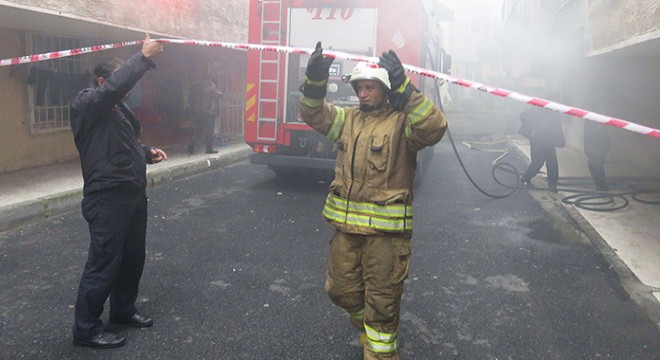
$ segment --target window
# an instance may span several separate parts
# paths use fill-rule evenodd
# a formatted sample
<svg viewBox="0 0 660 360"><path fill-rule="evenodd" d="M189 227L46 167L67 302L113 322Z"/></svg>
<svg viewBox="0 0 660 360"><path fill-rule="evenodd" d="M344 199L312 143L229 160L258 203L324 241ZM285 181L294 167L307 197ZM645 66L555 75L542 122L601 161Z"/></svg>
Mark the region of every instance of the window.
<svg viewBox="0 0 660 360"><path fill-rule="evenodd" d="M80 90L89 84L90 76L88 71L91 67L91 57L87 55L79 55L38 62L31 64L28 73L28 79L30 99L31 123L31 129L32 133L66 129L70 128L69 102ZM91 45L91 40L35 33L27 33L27 46L28 54L38 54L61 50L73 49Z"/></svg>

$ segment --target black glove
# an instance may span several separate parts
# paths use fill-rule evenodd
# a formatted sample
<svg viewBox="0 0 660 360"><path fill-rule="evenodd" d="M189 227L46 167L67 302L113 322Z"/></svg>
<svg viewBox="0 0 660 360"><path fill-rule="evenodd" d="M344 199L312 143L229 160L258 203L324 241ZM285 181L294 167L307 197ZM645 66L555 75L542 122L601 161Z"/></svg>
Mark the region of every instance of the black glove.
<svg viewBox="0 0 660 360"><path fill-rule="evenodd" d="M329 69L334 59L330 57L324 57L322 54L323 49L321 45L321 40L316 45L315 49L311 55L307 65L306 74L307 78L312 81L326 81L329 77Z"/></svg>
<svg viewBox="0 0 660 360"><path fill-rule="evenodd" d="M413 84L409 82L402 93L390 91L389 96L389 102L395 109L399 111L403 111L411 95L417 90Z"/></svg>
<svg viewBox="0 0 660 360"><path fill-rule="evenodd" d="M383 52L379 59L379 65L384 68L388 71L389 78L391 85L391 90L395 91L405 82L406 78L405 72L401 62L393 50L386 51L388 52Z"/></svg>

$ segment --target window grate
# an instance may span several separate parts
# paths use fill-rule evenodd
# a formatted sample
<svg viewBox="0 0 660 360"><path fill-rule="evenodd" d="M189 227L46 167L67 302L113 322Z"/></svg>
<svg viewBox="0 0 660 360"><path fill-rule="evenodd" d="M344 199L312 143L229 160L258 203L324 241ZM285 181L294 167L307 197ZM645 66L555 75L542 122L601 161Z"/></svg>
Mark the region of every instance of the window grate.
<svg viewBox="0 0 660 360"><path fill-rule="evenodd" d="M91 68L91 57L87 55L80 55L43 61L36 63L29 68L28 78L31 113L31 132L41 132L66 129L70 129L70 121L69 102L76 93L89 84L90 75L87 70ZM26 45L29 54L37 54L83 47L91 45L91 40L85 39L51 35L39 33L27 33Z"/></svg>

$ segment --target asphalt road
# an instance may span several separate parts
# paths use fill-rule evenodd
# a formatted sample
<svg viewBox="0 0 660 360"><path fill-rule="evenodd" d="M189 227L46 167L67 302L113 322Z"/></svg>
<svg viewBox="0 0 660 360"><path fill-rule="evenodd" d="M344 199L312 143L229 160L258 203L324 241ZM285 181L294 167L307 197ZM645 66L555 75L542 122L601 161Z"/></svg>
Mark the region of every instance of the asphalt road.
<svg viewBox="0 0 660 360"><path fill-rule="evenodd" d="M113 325L109 328L126 336L129 344L122 348L104 351L72 346L70 333L76 291L88 244L86 224L77 210L0 235L0 359L362 359L357 334L341 310L333 306L322 291L327 245L333 230L320 218L328 184L324 176L277 178L264 167L243 163L149 189L150 211L147 259L138 308L155 319L154 327L140 330ZM410 277L404 294L400 332L400 352L405 359L654 359L660 355L660 332L626 295L615 272L562 214L562 210L549 194L520 191L505 199L490 199L474 190L461 171L446 138L436 148L433 165L416 194L415 229ZM490 163L498 154L463 150L463 159L477 181L490 191L500 191L490 178ZM456 140L484 140L480 134L465 139L458 131ZM524 167L520 158L510 155L519 170Z"/></svg>

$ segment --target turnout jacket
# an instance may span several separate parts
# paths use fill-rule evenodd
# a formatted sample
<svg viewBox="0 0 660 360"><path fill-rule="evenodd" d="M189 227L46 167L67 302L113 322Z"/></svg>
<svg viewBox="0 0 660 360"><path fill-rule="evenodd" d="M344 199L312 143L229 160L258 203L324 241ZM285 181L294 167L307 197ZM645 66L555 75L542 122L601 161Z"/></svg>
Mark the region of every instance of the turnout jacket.
<svg viewBox="0 0 660 360"><path fill-rule="evenodd" d="M344 232L370 235L387 233L412 234L413 187L416 170L417 152L438 142L446 131L447 123L443 113L424 95L415 90L402 110L398 111L388 103L379 109L366 112L356 107L338 107L319 99L302 97L300 101L300 114L304 122L337 144L338 151L335 168L335 178L330 187L323 213L328 222L337 229Z"/></svg>
<svg viewBox="0 0 660 360"><path fill-rule="evenodd" d="M140 53L137 53L131 57L109 77L103 85L87 88L80 91L71 104L71 125L75 144L79 152L84 184L84 195L101 190L119 188L146 191L146 164L151 162L150 147L142 144L139 140L141 126L135 114L121 101L148 69L154 68L155 64Z"/></svg>

